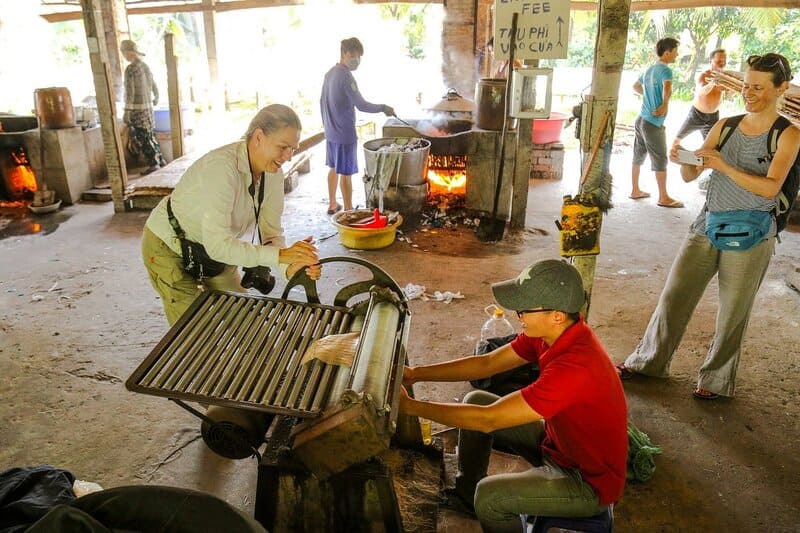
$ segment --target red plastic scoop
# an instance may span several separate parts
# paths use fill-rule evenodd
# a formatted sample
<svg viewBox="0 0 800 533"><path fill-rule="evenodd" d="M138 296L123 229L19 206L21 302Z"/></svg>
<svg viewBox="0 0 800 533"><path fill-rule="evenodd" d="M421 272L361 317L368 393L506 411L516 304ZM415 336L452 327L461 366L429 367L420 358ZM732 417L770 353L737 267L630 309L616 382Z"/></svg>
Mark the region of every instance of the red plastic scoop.
<svg viewBox="0 0 800 533"><path fill-rule="evenodd" d="M380 212L378 208L375 208L372 216L362 220L358 222L351 223L349 227L360 228L382 228L387 226L388 222L388 217L384 215L380 215Z"/></svg>

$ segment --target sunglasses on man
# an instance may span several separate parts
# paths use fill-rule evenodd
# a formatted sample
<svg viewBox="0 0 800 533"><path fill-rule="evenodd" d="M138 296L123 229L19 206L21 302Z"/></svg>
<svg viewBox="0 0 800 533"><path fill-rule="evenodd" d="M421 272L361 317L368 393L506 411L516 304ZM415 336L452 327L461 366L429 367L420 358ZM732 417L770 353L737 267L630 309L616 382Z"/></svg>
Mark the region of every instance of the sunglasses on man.
<svg viewBox="0 0 800 533"><path fill-rule="evenodd" d="M536 309L534 310L520 310L516 311L517 316L520 320L521 319L523 315L528 314L540 313L545 312L551 312L555 310L553 309Z"/></svg>

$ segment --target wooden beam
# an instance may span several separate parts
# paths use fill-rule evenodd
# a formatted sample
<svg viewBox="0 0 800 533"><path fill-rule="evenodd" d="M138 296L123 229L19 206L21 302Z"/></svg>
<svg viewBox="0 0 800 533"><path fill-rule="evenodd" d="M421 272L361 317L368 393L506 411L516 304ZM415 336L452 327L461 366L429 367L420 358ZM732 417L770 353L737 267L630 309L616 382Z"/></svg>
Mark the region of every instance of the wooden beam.
<svg viewBox="0 0 800 533"><path fill-rule="evenodd" d="M143 7L129 7L127 11L128 15L141 15L167 13L198 12L210 11L220 12L259 8L298 5L304 5L303 0L237 0L226 2L218 2L212 6L197 3L187 4L172 4ZM81 19L81 11L69 11L64 12L51 13L40 15L47 21L52 23Z"/></svg>
<svg viewBox="0 0 800 533"><path fill-rule="evenodd" d="M216 111L224 109L224 97L221 85L219 80L216 38L216 13L213 9L216 4L216 0L204 0L204 5L212 9L203 12L204 31L210 87L209 102L212 109Z"/></svg>
<svg viewBox="0 0 800 533"><path fill-rule="evenodd" d="M105 32L103 26L103 16L100 4L101 0L81 0L81 14L83 18L93 77L104 147L105 158L112 194L115 212L121 212L125 210L124 201L124 193L127 186L127 173L124 162L124 154L116 119L115 101L110 70L105 52L106 48Z"/></svg>
<svg viewBox="0 0 800 533"><path fill-rule="evenodd" d="M800 8L800 0L741 0L737 1L731 0L632 0L630 11L638 11L711 7L771 8ZM570 10L596 11L598 7L598 1L572 0Z"/></svg>
<svg viewBox="0 0 800 533"><path fill-rule="evenodd" d="M631 2L631 11L709 7L775 8L800 9L800 0L637 0ZM219 12L258 8L297 5L303 5L305 0L237 0L226 2L219 2L211 7L205 4L173 4L160 6L138 7L129 7L127 11L129 15L207 11ZM81 11L70 11L66 12L49 13L41 15L46 21L53 23L81 19ZM572 0L571 5L571 10L594 11L598 9L598 1ZM358 4L368 4L389 3L384 0L352 0ZM445 3L445 0L406 0L406 3Z"/></svg>
<svg viewBox="0 0 800 533"><path fill-rule="evenodd" d="M181 112L180 91L177 58L175 53L174 38L174 34L170 33L165 33L165 62L167 69L168 98L169 104L171 138L173 159L181 157L184 153L184 130Z"/></svg>

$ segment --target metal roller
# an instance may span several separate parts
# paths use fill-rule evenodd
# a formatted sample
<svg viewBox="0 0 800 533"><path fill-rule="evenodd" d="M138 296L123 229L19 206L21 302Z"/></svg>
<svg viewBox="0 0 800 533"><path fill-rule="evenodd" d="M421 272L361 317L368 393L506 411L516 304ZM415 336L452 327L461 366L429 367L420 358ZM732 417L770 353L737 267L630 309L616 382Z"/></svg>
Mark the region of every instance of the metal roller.
<svg viewBox="0 0 800 533"><path fill-rule="evenodd" d="M336 374L334 378L332 387L326 403L323 410L326 411L338 404L345 390L347 389L350 382L351 370L352 367L341 366L343 367L336 367ZM363 329L364 321L364 316L359 316L355 318L347 331L351 332L355 331L359 331Z"/></svg>
<svg viewBox="0 0 800 533"><path fill-rule="evenodd" d="M395 304L384 301L376 301L373 294L367 313L367 317L355 358L350 389L358 394L372 396L378 408L382 407L386 399L393 361L398 329L400 322L400 311Z"/></svg>

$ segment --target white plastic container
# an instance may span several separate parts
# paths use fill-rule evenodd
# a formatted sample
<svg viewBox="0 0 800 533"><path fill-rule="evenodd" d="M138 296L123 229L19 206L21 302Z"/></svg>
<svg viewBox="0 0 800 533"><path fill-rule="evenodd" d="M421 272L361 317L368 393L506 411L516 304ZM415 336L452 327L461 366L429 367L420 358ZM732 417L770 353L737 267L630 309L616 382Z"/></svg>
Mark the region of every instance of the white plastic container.
<svg viewBox="0 0 800 533"><path fill-rule="evenodd" d="M475 352L477 354L485 353L489 339L505 337L517 333L512 325L505 317L503 309L493 304L491 304L484 309L489 318L484 324L481 329L480 340L477 342Z"/></svg>

